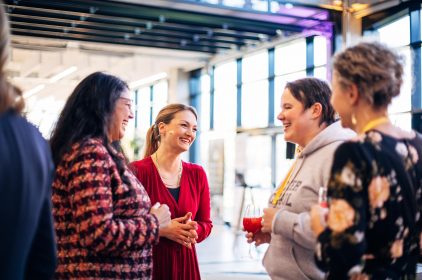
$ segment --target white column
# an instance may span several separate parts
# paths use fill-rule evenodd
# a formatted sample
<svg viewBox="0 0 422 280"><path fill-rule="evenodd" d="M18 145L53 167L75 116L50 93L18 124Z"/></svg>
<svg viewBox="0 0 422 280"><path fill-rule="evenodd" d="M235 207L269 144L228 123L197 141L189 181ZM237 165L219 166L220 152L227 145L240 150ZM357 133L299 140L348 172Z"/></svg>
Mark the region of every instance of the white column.
<svg viewBox="0 0 422 280"><path fill-rule="evenodd" d="M350 46L357 43L361 40L362 36L362 22L361 18L357 18L354 14L349 0L345 0L343 3L342 26L342 48Z"/></svg>
<svg viewBox="0 0 422 280"><path fill-rule="evenodd" d="M189 104L189 74L181 69L174 68L170 70L168 78L168 103L178 103Z"/></svg>

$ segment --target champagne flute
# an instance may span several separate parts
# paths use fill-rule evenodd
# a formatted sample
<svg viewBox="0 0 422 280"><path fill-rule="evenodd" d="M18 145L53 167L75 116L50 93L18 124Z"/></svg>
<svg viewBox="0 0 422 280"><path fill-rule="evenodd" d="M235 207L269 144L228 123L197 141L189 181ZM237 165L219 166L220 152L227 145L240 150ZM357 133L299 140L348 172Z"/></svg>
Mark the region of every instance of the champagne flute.
<svg viewBox="0 0 422 280"><path fill-rule="evenodd" d="M243 226L245 231L250 232L254 234L261 230L262 225L261 224L262 220L262 216L260 207L253 204L249 204L246 208L244 217L243 218ZM251 255L252 244L249 244L249 257L253 259L252 253Z"/></svg>
<svg viewBox="0 0 422 280"><path fill-rule="evenodd" d="M325 224L328 217L328 211L329 213L327 190L327 188L323 186L322 185L319 189L318 196L318 203L321 208L321 220L322 224Z"/></svg>
<svg viewBox="0 0 422 280"><path fill-rule="evenodd" d="M328 208L327 187L322 186L320 188L319 186L318 199L318 204L323 208Z"/></svg>

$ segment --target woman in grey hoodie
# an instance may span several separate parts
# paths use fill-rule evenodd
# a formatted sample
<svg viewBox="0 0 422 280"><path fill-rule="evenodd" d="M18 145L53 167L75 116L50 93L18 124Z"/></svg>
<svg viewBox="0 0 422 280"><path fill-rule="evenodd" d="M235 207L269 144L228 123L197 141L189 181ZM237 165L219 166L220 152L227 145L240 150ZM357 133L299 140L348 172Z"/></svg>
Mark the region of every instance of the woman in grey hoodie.
<svg viewBox="0 0 422 280"><path fill-rule="evenodd" d="M335 113L330 103L331 92L327 83L314 78L306 78L287 83L281 99L281 111L277 117L283 123L285 140L297 144L301 150L286 177L272 195L269 201L269 207L264 209L261 232L247 234L248 242L254 242L257 246L263 243L270 243L262 263L272 279L290 279L294 280L307 279L324 279L324 274L316 266L313 259L316 240L310 228L309 213L311 206L317 203L319 187L327 185L334 151L344 141L352 137L353 132L342 129L339 123L335 122Z"/></svg>

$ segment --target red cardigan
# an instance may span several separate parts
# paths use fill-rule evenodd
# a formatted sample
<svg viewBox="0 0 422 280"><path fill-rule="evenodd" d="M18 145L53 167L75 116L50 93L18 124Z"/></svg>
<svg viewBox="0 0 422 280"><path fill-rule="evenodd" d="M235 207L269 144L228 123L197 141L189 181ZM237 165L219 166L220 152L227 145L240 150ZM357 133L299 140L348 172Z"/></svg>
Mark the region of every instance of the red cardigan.
<svg viewBox="0 0 422 280"><path fill-rule="evenodd" d="M179 200L177 203L162 181L158 172L151 158L151 157L132 163L135 175L145 187L151 199L152 204L158 202L167 204L171 212L171 219L184 216L188 212L192 212L192 219L198 223L198 238L197 242L201 242L210 234L212 227L212 222L210 218L210 195L208 183L206 175L202 167L191 163L183 162L183 169L180 184L180 189ZM165 238L161 238L159 244L153 248L153 279L178 279L182 280L186 279L193 280L200 279L199 269L195 246L189 249L175 242Z"/></svg>

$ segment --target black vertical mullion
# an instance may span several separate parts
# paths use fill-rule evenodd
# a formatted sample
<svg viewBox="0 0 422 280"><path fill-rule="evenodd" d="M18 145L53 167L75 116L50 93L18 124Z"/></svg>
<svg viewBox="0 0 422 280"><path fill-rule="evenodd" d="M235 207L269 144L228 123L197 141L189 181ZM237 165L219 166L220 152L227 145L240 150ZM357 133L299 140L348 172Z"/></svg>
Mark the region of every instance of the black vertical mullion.
<svg viewBox="0 0 422 280"><path fill-rule="evenodd" d="M420 4L415 3L410 9L409 13L410 15L410 44L412 48L413 54L413 60L412 67L413 65L412 74L413 74L412 81L413 84L412 89L412 98L411 102L412 106L412 112L422 109L422 93L421 78L422 80L421 61L421 8Z"/></svg>
<svg viewBox="0 0 422 280"><path fill-rule="evenodd" d="M139 110L138 106L139 102L139 89L136 89L134 92L135 97L134 104L135 111L134 112L134 116L135 122L134 120L135 132L135 136L136 138L136 134L139 123L138 125L138 118Z"/></svg>
<svg viewBox="0 0 422 280"><path fill-rule="evenodd" d="M237 127L241 127L242 125L242 117L241 119L242 110L241 106L242 102L242 58L240 58L236 60L237 72L237 81L236 85L237 91Z"/></svg>
<svg viewBox="0 0 422 280"><path fill-rule="evenodd" d="M150 120L149 125L151 126L154 121L153 119L153 115L154 99L154 90L153 85L151 85L149 86L150 92Z"/></svg>
<svg viewBox="0 0 422 280"><path fill-rule="evenodd" d="M310 37L307 37L306 40L306 75L309 76L313 76L314 74L314 36Z"/></svg>
<svg viewBox="0 0 422 280"><path fill-rule="evenodd" d="M196 108L198 116L201 116L201 108L200 104L201 90L201 84L200 80L201 74L201 70L195 70L190 73L189 86L189 99L190 105ZM196 136L197 139L192 144L189 150L189 161L192 162L199 162L200 154L199 144L200 138L200 133L198 132Z"/></svg>
<svg viewBox="0 0 422 280"><path fill-rule="evenodd" d="M209 123L210 130L213 130L214 128L214 114L215 88L215 66L212 66L210 73L209 72L210 78L210 125Z"/></svg>
<svg viewBox="0 0 422 280"><path fill-rule="evenodd" d="M270 126L274 126L274 122L275 114L274 110L275 104L275 99L274 101L275 95L275 63L274 56L275 50L274 48L270 48L269 50L268 48L268 71L269 69L268 76L268 98L269 102L268 107L269 105L268 112L269 112L268 117L268 125Z"/></svg>
<svg viewBox="0 0 422 280"><path fill-rule="evenodd" d="M276 158L278 153L276 144L277 134L273 134L272 136L271 134L271 152L272 150L271 157L271 179L272 187L275 188L276 186L276 168L277 170L276 162Z"/></svg>

